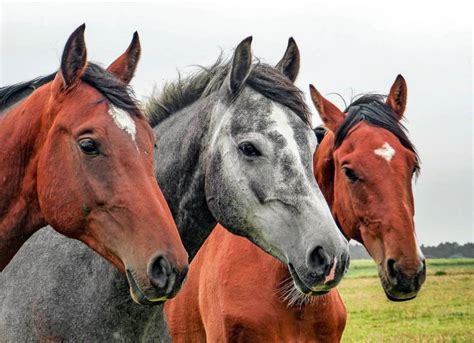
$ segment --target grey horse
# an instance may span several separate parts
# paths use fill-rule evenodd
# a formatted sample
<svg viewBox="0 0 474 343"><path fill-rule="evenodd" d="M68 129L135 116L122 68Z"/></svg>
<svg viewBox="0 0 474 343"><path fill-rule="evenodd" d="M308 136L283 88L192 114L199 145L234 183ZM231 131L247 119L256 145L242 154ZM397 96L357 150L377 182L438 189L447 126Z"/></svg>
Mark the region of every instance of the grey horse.
<svg viewBox="0 0 474 343"><path fill-rule="evenodd" d="M235 234L242 235L287 265L297 288L307 294L322 294L337 284L347 269L349 259L347 241L338 230L313 176L312 159L316 141L310 126L309 113L300 90L292 84L299 70L299 54L296 44L290 39L285 55L276 67L252 61L250 37L239 43L230 62L218 61L212 66L164 87L160 95L146 104L156 136L155 160L156 177L167 200L191 260L218 222ZM106 262L77 242L65 239L48 229L33 236L0 277L0 325L1 339L15 341L28 339L117 341L168 341L161 306L149 307L134 304L127 295L126 278ZM329 269L337 270L335 280L329 284L324 283Z"/></svg>

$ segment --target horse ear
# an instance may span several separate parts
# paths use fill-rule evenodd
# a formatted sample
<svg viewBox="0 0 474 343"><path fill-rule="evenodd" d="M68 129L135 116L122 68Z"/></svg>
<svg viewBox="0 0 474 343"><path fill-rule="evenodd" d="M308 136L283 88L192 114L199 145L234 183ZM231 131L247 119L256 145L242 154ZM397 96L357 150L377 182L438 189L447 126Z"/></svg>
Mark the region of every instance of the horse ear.
<svg viewBox="0 0 474 343"><path fill-rule="evenodd" d="M63 89L70 89L77 85L86 68L87 54L84 37L85 24L81 24L69 37L64 48L61 60L60 75L63 80Z"/></svg>
<svg viewBox="0 0 474 343"><path fill-rule="evenodd" d="M333 132L337 130L337 129L345 118L345 116L343 112L339 110L336 106L322 96L313 85L310 85L310 94L313 102L325 126Z"/></svg>
<svg viewBox="0 0 474 343"><path fill-rule="evenodd" d="M297 45L293 37L290 37L288 41L288 45L284 55L282 59L278 63L275 67L279 70L293 82L295 81L298 75L300 66L300 53Z"/></svg>
<svg viewBox="0 0 474 343"><path fill-rule="evenodd" d="M126 51L113 62L107 69L107 70L115 76L122 81L127 84L131 81L133 77L137 67L141 52L141 47L138 33L136 31L133 36L132 40L129 46Z"/></svg>
<svg viewBox="0 0 474 343"><path fill-rule="evenodd" d="M387 105L391 107L393 111L397 114L399 120L401 119L406 108L407 98L407 85L405 80L402 75L399 74L396 78L391 88L388 96L386 101Z"/></svg>
<svg viewBox="0 0 474 343"><path fill-rule="evenodd" d="M248 76L249 75L252 61L251 44L252 40L252 36L249 36L240 43L237 47L234 53L232 61L232 65L230 73L229 84L229 88L232 95L234 95L238 92Z"/></svg>

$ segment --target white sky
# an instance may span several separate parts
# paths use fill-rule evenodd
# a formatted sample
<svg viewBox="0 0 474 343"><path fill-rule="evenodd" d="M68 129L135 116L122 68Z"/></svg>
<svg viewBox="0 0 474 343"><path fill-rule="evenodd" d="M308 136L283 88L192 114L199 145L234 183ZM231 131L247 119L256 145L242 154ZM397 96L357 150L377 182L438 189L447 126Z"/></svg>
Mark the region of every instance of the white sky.
<svg viewBox="0 0 474 343"><path fill-rule="evenodd" d="M422 173L415 187L417 233L421 244L436 244L442 241L474 242L473 174L472 65L472 6L470 1L328 1L256 1L242 0L226 4L224 0L131 2L113 1L36 1L24 2L0 0L0 35L1 39L0 84L5 85L34 78L52 72L58 68L63 47L69 34L82 23L86 23L86 41L90 60L109 64L127 47L135 30L140 33L143 54L133 85L140 99L150 94L154 86L176 78L176 70L188 71L193 64L207 65L216 60L221 48L228 54L246 36L253 35L253 53L267 62L275 63L282 57L289 35L295 38L301 50L302 62L298 84L307 94L308 83L312 83L324 94L339 92L348 100L354 94L371 91L387 93L397 74L401 73L408 80L409 96L406 118L410 134L422 157ZM335 95L327 96L342 107L341 101ZM321 122L316 114L314 124Z"/></svg>

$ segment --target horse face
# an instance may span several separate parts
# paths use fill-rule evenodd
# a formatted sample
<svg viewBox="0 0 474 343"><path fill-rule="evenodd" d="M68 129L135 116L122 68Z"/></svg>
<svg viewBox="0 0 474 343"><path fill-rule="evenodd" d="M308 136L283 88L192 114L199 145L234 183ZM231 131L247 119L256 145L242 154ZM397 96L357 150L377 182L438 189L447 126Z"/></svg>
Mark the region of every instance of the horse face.
<svg viewBox="0 0 474 343"><path fill-rule="evenodd" d="M310 127L293 113L280 105L276 104L249 88L245 88L233 104L219 115L220 120L210 144L210 166L206 173L206 195L211 212L220 223L234 233L245 236L266 251L288 265L297 288L305 294L313 294L327 291L338 283L345 271L348 263L347 242L336 227L328 207L314 179L312 167L312 157L316 142Z"/></svg>
<svg viewBox="0 0 474 343"><path fill-rule="evenodd" d="M39 202L44 219L59 232L82 241L127 274L133 300L145 304L157 304L176 294L187 270L187 254L181 242L175 225L163 196L155 180L153 170L153 156L154 134L140 112L116 107L97 89L76 77L84 73L85 63L77 64L81 42L73 35L68 42L60 71L51 85L52 95L45 124L49 127L39 156L37 181ZM92 74L87 77L98 76L103 84L109 83L110 87L120 87L119 82L109 72L96 70L97 75ZM67 50L69 44L75 47L72 52ZM73 71L78 64L84 66Z"/></svg>
<svg viewBox="0 0 474 343"><path fill-rule="evenodd" d="M303 119L305 106L298 96L299 92L292 82L298 73L299 57L294 43L291 39L286 54L276 68L255 66L251 76L252 57L250 48L251 36L239 44L234 54L229 73L220 90L220 97L214 108L211 124L211 135L208 147L208 167L206 171L206 196L210 210L216 219L230 231L248 238L257 245L287 265L297 289L306 294L320 294L337 285L347 269L349 260L347 241L337 229L328 207L314 179L311 159L317 142L308 123ZM247 78L258 88L260 83L260 93L246 83ZM264 94L270 88L273 93ZM290 99L291 103L281 104ZM274 93L282 93L275 97ZM299 116L295 111L302 112Z"/></svg>
<svg viewBox="0 0 474 343"><path fill-rule="evenodd" d="M357 235L377 263L382 284L388 297L394 300L412 299L416 295L424 280L425 271L424 258L417 244L414 223L414 204L412 188L412 178L417 166L416 155L403 146L397 138L384 129L372 127L362 122L346 139L340 147L334 152L335 176L334 212L343 227L357 224Z"/></svg>
<svg viewBox="0 0 474 343"><path fill-rule="evenodd" d="M397 122L402 118L406 100L406 84L402 77L398 76L387 99L385 107L377 105L389 111L387 125L392 127L393 132L381 127L367 122L367 119L360 121L349 130L340 145L335 147L335 133L344 125L346 115L319 94L315 88L311 88L312 99L323 121L329 130L315 154L315 175L331 205L332 211L346 236L357 240L363 244L378 265L380 279L388 298L395 301L407 300L415 297L425 279L425 261L417 243L414 222L414 202L412 188L412 179L418 168L418 161L414 150L406 147L394 133L396 130L402 138L402 129ZM380 112L375 118L384 114Z"/></svg>

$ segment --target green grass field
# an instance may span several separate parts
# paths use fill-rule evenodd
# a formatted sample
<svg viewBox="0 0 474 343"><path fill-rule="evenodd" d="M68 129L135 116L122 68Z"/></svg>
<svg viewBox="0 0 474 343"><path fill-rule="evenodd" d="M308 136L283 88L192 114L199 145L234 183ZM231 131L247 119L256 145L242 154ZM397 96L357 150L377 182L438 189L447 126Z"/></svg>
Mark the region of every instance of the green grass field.
<svg viewBox="0 0 474 343"><path fill-rule="evenodd" d="M408 302L396 303L387 300L378 279L374 263L369 260L352 260L349 273L338 288L344 300L348 313L348 320L342 342L474 342L474 259L434 259L428 261L427 268L428 274L426 282L417 298Z"/></svg>

